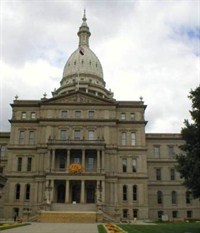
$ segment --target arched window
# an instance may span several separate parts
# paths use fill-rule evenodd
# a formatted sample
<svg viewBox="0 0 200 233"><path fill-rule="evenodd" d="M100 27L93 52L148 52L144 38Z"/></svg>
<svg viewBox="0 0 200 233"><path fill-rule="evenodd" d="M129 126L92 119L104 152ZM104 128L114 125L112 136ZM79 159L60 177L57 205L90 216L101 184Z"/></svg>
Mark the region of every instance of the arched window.
<svg viewBox="0 0 200 233"><path fill-rule="evenodd" d="M16 184L15 189L15 196L16 200L19 200L20 198L20 184Z"/></svg>
<svg viewBox="0 0 200 233"><path fill-rule="evenodd" d="M26 184L25 189L25 198L26 200L30 200L30 184Z"/></svg>
<svg viewBox="0 0 200 233"><path fill-rule="evenodd" d="M123 185L123 201L127 201L127 185Z"/></svg>
<svg viewBox="0 0 200 233"><path fill-rule="evenodd" d="M162 204L163 202L163 195L162 191L158 191L157 194L157 202L158 204Z"/></svg>
<svg viewBox="0 0 200 233"><path fill-rule="evenodd" d="M172 200L172 204L177 204L177 192L176 191L172 191L171 196Z"/></svg>
<svg viewBox="0 0 200 233"><path fill-rule="evenodd" d="M133 188L133 201L136 201L137 199L137 185L134 185Z"/></svg>

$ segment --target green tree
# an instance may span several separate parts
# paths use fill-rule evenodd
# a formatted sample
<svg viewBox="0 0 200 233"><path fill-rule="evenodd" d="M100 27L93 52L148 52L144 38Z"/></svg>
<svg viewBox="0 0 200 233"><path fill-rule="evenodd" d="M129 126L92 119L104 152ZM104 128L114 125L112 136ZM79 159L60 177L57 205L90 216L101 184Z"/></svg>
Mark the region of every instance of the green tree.
<svg viewBox="0 0 200 233"><path fill-rule="evenodd" d="M191 99L192 103L192 109L190 112L192 119L192 123L191 123L187 120L184 121L184 126L181 131L182 137L184 141L184 145L180 146L182 152L178 157L178 164L177 169L179 173L180 173L182 178L184 178L184 184L192 193L194 198L200 198L200 86L198 86L195 90L191 90L189 97Z"/></svg>

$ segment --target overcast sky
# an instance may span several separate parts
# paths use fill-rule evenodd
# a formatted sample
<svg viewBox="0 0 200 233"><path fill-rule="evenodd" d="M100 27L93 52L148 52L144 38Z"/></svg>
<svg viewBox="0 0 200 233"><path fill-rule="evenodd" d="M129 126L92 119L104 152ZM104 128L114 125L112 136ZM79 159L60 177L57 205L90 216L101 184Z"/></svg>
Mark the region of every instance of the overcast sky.
<svg viewBox="0 0 200 233"><path fill-rule="evenodd" d="M187 96L190 90L196 88L200 83L200 1L196 0L174 1L168 0L142 1L113 0L97 1L37 0L26 1L18 0L13 1L7 0L0 0L1 8L1 36L0 93L0 131L8 131L10 127L8 121L11 117L11 109L10 105L13 101L16 94L22 99L39 99L43 97L43 93L47 92L47 98L51 98L51 91L60 86L64 66L70 55L78 46L78 39L77 32L82 21L83 11L86 7L87 22L91 32L90 47L99 58L103 68L106 87L114 92L114 98L118 100L138 100L141 95L147 107L145 118L148 122L145 132L160 133L179 133L183 124L184 119L190 119L189 111L191 107L191 103Z"/></svg>

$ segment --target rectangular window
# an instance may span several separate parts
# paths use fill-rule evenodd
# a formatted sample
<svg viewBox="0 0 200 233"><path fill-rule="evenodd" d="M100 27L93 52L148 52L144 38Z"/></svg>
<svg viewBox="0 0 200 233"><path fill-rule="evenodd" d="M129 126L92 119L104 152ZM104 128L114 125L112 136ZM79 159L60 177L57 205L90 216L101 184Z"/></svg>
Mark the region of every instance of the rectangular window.
<svg viewBox="0 0 200 233"><path fill-rule="evenodd" d="M170 177L173 182L175 179L175 169L170 169Z"/></svg>
<svg viewBox="0 0 200 233"><path fill-rule="evenodd" d="M61 118L67 118L67 114L68 116L67 111L62 111L61 114Z"/></svg>
<svg viewBox="0 0 200 233"><path fill-rule="evenodd" d="M22 119L26 119L27 115L26 116L26 112L22 112L21 117Z"/></svg>
<svg viewBox="0 0 200 233"><path fill-rule="evenodd" d="M158 191L157 194L157 202L158 204L162 204L163 202L163 195L162 191Z"/></svg>
<svg viewBox="0 0 200 233"><path fill-rule="evenodd" d="M127 185L123 185L123 201L127 201Z"/></svg>
<svg viewBox="0 0 200 233"><path fill-rule="evenodd" d="M25 131L19 131L19 144L24 144L25 142Z"/></svg>
<svg viewBox="0 0 200 233"><path fill-rule="evenodd" d="M127 160L128 159L124 158L122 160L122 170L124 173L127 172Z"/></svg>
<svg viewBox="0 0 200 233"><path fill-rule="evenodd" d="M93 171L94 169L94 158L93 157L89 157L88 159L87 170L89 171Z"/></svg>
<svg viewBox="0 0 200 233"><path fill-rule="evenodd" d="M136 172L137 170L137 162L135 158L133 159L132 160L132 172Z"/></svg>
<svg viewBox="0 0 200 233"><path fill-rule="evenodd" d="M35 112L31 112L31 119L36 119L36 113Z"/></svg>
<svg viewBox="0 0 200 233"><path fill-rule="evenodd" d="M168 146L168 157L170 158L174 158L174 154L175 156L174 151L174 146L170 146L172 145Z"/></svg>
<svg viewBox="0 0 200 233"><path fill-rule="evenodd" d="M80 140L81 138L81 131L79 130L75 130L74 133L74 139L76 140Z"/></svg>
<svg viewBox="0 0 200 233"><path fill-rule="evenodd" d="M26 187L26 192L25 190L26 194L25 192L25 198L26 200L30 200L30 184L27 184Z"/></svg>
<svg viewBox="0 0 200 233"><path fill-rule="evenodd" d="M88 139L90 140L94 140L94 130L89 130L88 133Z"/></svg>
<svg viewBox="0 0 200 233"><path fill-rule="evenodd" d="M126 145L126 132L122 132L121 135L121 145Z"/></svg>
<svg viewBox="0 0 200 233"><path fill-rule="evenodd" d="M130 114L131 120L135 120L135 113L132 113Z"/></svg>
<svg viewBox="0 0 200 233"><path fill-rule="evenodd" d="M94 118L94 111L89 111L88 114L88 118L90 119Z"/></svg>
<svg viewBox="0 0 200 233"><path fill-rule="evenodd" d="M125 120L126 118L126 114L125 113L121 113L121 120Z"/></svg>
<svg viewBox="0 0 200 233"><path fill-rule="evenodd" d="M59 159L59 168L61 169L65 169L65 161L66 161L64 156L62 154Z"/></svg>
<svg viewBox="0 0 200 233"><path fill-rule="evenodd" d="M67 130L60 130L60 139L62 140L66 140L67 138Z"/></svg>
<svg viewBox="0 0 200 233"><path fill-rule="evenodd" d="M81 118L81 111L75 111L75 118Z"/></svg>
<svg viewBox="0 0 200 233"><path fill-rule="evenodd" d="M186 194L185 198L186 196L186 204L191 204L192 195L190 191L187 191Z"/></svg>
<svg viewBox="0 0 200 233"><path fill-rule="evenodd" d="M163 211L158 211L158 219L162 219Z"/></svg>
<svg viewBox="0 0 200 233"><path fill-rule="evenodd" d="M31 171L32 167L32 157L28 157L27 162L27 171Z"/></svg>
<svg viewBox="0 0 200 233"><path fill-rule="evenodd" d="M131 132L131 145L133 145L131 146L136 145L136 133L135 132Z"/></svg>
<svg viewBox="0 0 200 233"><path fill-rule="evenodd" d="M133 201L136 201L137 199L137 186L135 184L132 188L133 194Z"/></svg>
<svg viewBox="0 0 200 233"><path fill-rule="evenodd" d="M156 158L160 158L160 146L154 146L154 157Z"/></svg>
<svg viewBox="0 0 200 233"><path fill-rule="evenodd" d="M177 204L177 192L176 191L172 191L171 195L172 203L173 204Z"/></svg>
<svg viewBox="0 0 200 233"><path fill-rule="evenodd" d="M173 218L177 218L178 216L178 211L172 211L172 216Z"/></svg>
<svg viewBox="0 0 200 233"><path fill-rule="evenodd" d="M74 163L80 164L80 157L74 157L73 162L74 160Z"/></svg>
<svg viewBox="0 0 200 233"><path fill-rule="evenodd" d="M29 131L29 144L33 145L35 142L35 132L33 131Z"/></svg>
<svg viewBox="0 0 200 233"><path fill-rule="evenodd" d="M161 180L161 170L162 169L158 168L156 170L156 180Z"/></svg>
<svg viewBox="0 0 200 233"><path fill-rule="evenodd" d="M17 162L17 171L21 171L22 169L22 157L18 157Z"/></svg>
<svg viewBox="0 0 200 233"><path fill-rule="evenodd" d="M6 146L2 145L0 145L0 153L1 157L4 157L6 154L6 148L7 150Z"/></svg>
<svg viewBox="0 0 200 233"><path fill-rule="evenodd" d="M16 188L15 191L15 196L16 200L19 200L20 198L20 184L18 184L14 187Z"/></svg>
<svg viewBox="0 0 200 233"><path fill-rule="evenodd" d="M190 210L188 211L187 212L187 218L192 218L193 216L193 214L191 210Z"/></svg>
<svg viewBox="0 0 200 233"><path fill-rule="evenodd" d="M138 218L138 209L133 209L133 218Z"/></svg>
<svg viewBox="0 0 200 233"><path fill-rule="evenodd" d="M128 209L123 209L123 218L128 218Z"/></svg>

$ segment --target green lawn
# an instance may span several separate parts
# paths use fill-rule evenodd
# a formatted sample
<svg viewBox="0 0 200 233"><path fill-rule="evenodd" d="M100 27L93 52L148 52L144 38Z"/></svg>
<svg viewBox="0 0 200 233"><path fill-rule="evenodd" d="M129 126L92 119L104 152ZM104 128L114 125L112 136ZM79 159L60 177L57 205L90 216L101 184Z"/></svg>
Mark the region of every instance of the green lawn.
<svg viewBox="0 0 200 233"><path fill-rule="evenodd" d="M137 225L123 224L119 224L120 227L124 230L129 233L200 233L200 223L165 223L167 224L162 223L164 224L152 225ZM101 224L98 227L99 233L106 233L106 232Z"/></svg>
<svg viewBox="0 0 200 233"><path fill-rule="evenodd" d="M0 231L8 230L8 229L20 227L28 225L30 225L30 223L26 223L16 224L6 224L5 222L5 226L0 226Z"/></svg>

